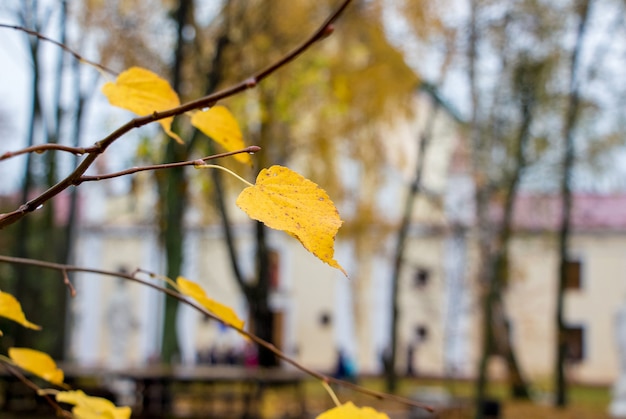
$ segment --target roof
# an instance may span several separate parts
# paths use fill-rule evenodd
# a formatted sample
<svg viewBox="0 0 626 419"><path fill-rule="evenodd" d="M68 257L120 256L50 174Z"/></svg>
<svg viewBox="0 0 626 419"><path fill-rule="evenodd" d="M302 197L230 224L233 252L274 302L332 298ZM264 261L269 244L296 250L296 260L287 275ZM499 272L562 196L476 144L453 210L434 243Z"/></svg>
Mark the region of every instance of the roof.
<svg viewBox="0 0 626 419"><path fill-rule="evenodd" d="M626 231L626 194L601 195L597 194L575 194L573 198L573 204L571 218L571 226L578 231ZM557 231L560 226L562 214L562 204L560 195L550 194L535 194L521 193L516 199L514 210L514 228L518 230L539 231Z"/></svg>

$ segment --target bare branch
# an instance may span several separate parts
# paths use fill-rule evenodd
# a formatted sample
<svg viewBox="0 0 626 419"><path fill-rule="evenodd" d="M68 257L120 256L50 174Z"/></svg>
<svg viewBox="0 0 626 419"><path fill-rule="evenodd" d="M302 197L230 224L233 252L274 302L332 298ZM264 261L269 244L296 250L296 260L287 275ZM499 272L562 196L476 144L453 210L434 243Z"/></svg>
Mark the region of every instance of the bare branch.
<svg viewBox="0 0 626 419"><path fill-rule="evenodd" d="M99 148L95 146L89 147L73 147L57 144L50 143L48 144L35 145L11 152L6 152L0 156L0 161L6 160L10 158L25 154L32 153L42 153L46 151L52 150L68 152L78 156L83 155L89 153L97 152Z"/></svg>
<svg viewBox="0 0 626 419"><path fill-rule="evenodd" d="M254 153L259 151L262 149L257 146L250 146L245 149L208 156L198 159L180 162L161 164L143 166L139 167L135 167L121 171L108 174L89 176L82 176L76 181L75 185L85 182L96 181L114 178L132 174L144 171L153 171L166 169L170 169L176 167L195 166L211 160L243 153Z"/></svg>
<svg viewBox="0 0 626 419"><path fill-rule="evenodd" d="M69 419L73 417L70 412L68 412L61 407L50 395L46 394L41 394L41 388L36 384L32 381L28 379L25 375L14 366L10 364L6 361L0 359L0 365L9 373L19 380L36 393L45 399L48 404L55 410L57 416L62 417Z"/></svg>
<svg viewBox="0 0 626 419"><path fill-rule="evenodd" d="M73 299L77 294L75 289L69 278L68 274L66 270L63 270L62 272L64 280L64 284L68 287L70 294L70 295Z"/></svg>
<svg viewBox="0 0 626 419"><path fill-rule="evenodd" d="M119 74L99 63L86 59L63 43L52 39L36 31L26 28L22 26L7 24L0 23L0 28L4 28L16 30L24 32L41 40L52 43L67 52L80 62L90 65L101 71L105 72L111 75L116 76Z"/></svg>

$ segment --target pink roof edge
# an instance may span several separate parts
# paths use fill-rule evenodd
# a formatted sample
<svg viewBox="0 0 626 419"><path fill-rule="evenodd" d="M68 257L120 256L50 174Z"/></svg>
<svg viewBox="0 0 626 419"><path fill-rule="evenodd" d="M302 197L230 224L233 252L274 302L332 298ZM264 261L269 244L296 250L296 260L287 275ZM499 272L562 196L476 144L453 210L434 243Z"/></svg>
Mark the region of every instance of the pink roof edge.
<svg viewBox="0 0 626 419"><path fill-rule="evenodd" d="M571 219L571 224L574 230L583 231L626 231L626 194L612 194L608 195L585 193L580 193L573 196L573 200ZM554 194L535 194L523 193L517 196L514 207L514 228L518 230L541 231L555 231L559 229L562 215L562 205L561 196ZM493 214L496 219L501 218L502 210L498 205Z"/></svg>

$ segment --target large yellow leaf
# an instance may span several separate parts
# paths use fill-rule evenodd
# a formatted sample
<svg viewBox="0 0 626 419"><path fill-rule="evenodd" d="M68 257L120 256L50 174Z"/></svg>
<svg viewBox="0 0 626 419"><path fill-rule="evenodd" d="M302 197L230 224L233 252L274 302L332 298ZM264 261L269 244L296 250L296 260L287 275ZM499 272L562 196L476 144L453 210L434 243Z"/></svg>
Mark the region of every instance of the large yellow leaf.
<svg viewBox="0 0 626 419"><path fill-rule="evenodd" d="M253 219L261 221L269 227L288 232L298 239L307 250L329 265L340 270L347 275L344 269L333 259L335 237L342 222L336 209L326 192L313 182L285 167L279 166L273 166L268 169L263 169L257 177L256 184L243 190L236 201L237 205Z"/></svg>
<svg viewBox="0 0 626 419"><path fill-rule="evenodd" d="M199 111L194 113L191 119L191 124L221 145L228 151L235 151L245 148L245 144L243 140L243 136L236 120L229 110L223 106L214 106L206 111ZM250 164L251 160L249 155L245 153L241 153L234 156L235 159L243 163Z"/></svg>
<svg viewBox="0 0 626 419"><path fill-rule="evenodd" d="M131 410L129 406L117 407L110 401L103 398L89 396L80 390L75 391L67 391L56 393L56 400L61 403L66 403L74 405L72 412L77 419L129 419L131 415Z"/></svg>
<svg viewBox="0 0 626 419"><path fill-rule="evenodd" d="M348 402L340 406L333 408L318 415L316 419L389 419L388 415L377 411L370 407L357 408L352 402Z"/></svg>
<svg viewBox="0 0 626 419"><path fill-rule="evenodd" d="M178 277L176 282L181 293L192 298L209 311L225 323L233 326L238 329L243 329L244 321L238 318L235 312L229 307L207 297L205 291L196 283L182 277Z"/></svg>
<svg viewBox="0 0 626 419"><path fill-rule="evenodd" d="M180 101L176 93L165 79L148 70L138 67L132 67L119 75L114 83L109 81L103 86L102 91L112 105L128 110L142 116L149 115L153 113L170 109L180 105ZM159 121L167 134L181 144L183 140L170 129L173 121L173 116Z"/></svg>
<svg viewBox="0 0 626 419"><path fill-rule="evenodd" d="M26 319L25 315L22 310L20 303L10 294L0 291L0 316L8 318L28 328L36 330L41 330L41 327L35 324L30 322Z"/></svg>
<svg viewBox="0 0 626 419"><path fill-rule="evenodd" d="M47 381L57 385L62 385L64 378L64 374L62 370L58 368L53 359L46 353L27 348L17 348L9 348L8 353L9 357L21 368L34 374L42 378Z"/></svg>
<svg viewBox="0 0 626 419"><path fill-rule="evenodd" d="M351 401L326 411L319 415L316 419L389 419L389 416L383 413L378 412L370 407L356 407Z"/></svg>

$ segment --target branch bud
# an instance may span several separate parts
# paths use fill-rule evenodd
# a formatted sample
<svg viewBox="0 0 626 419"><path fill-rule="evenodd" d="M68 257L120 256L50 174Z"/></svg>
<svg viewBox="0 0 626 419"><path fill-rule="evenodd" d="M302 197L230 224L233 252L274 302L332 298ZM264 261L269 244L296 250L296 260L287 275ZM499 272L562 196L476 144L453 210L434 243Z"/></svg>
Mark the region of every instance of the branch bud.
<svg viewBox="0 0 626 419"><path fill-rule="evenodd" d="M334 32L334 25L332 24L328 24L324 29L319 39L321 40L324 39L329 36Z"/></svg>

